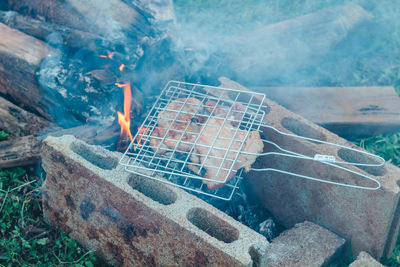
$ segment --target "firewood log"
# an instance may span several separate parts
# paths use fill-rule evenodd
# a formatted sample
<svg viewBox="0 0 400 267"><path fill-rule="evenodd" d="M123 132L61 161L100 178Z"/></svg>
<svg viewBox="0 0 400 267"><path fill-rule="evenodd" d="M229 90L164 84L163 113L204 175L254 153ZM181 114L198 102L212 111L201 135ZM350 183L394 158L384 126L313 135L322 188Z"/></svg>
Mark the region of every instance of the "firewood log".
<svg viewBox="0 0 400 267"><path fill-rule="evenodd" d="M43 42L37 39L27 35L21 32L10 28L0 22L0 93L9 97L13 103L18 103L22 108L40 115L45 118L51 120L52 118L46 111L46 106L57 104L52 99L43 95L41 90L35 77L35 71L40 67L41 61L45 58L48 53L54 52L54 50Z"/></svg>
<svg viewBox="0 0 400 267"><path fill-rule="evenodd" d="M101 145L111 150L115 150L120 134L119 126L115 125L108 127L101 126L94 124L86 124L80 126L67 129L54 128L52 132L43 133L37 136L31 135L20 137L11 137L4 141L0 141L0 168L7 168L19 166L26 166L34 164L40 159L40 153L41 141L48 135L54 136L73 135L77 138L91 144Z"/></svg>
<svg viewBox="0 0 400 267"><path fill-rule="evenodd" d="M26 16L21 15L14 11L0 11L0 22L10 27L18 30L43 41L46 41L46 38L52 33L56 32L60 34L63 40L64 44L69 47L77 49L83 47L91 49L97 49L96 44L103 44L105 45L110 42L98 35L59 25L53 24Z"/></svg>
<svg viewBox="0 0 400 267"><path fill-rule="evenodd" d="M52 123L32 113L24 110L13 104L4 98L0 97L0 129L4 130L11 134L15 136L22 136L35 134L41 132L50 127L55 127Z"/></svg>
<svg viewBox="0 0 400 267"><path fill-rule="evenodd" d="M9 168L18 166L20 167L34 164L39 160L40 156L40 142L35 136L30 135L28 136L11 138L5 141L0 141L0 168Z"/></svg>
<svg viewBox="0 0 400 267"><path fill-rule="evenodd" d="M54 0L50 1L34 0L26 1L8 0L8 4L10 9L18 12L24 15L29 15L33 17L41 17L51 23L101 35L107 38L120 38L120 31L125 30L129 32L137 34L139 38L150 35L153 30L147 18L152 17L144 11L140 9L139 5L129 5L119 0L111 0L107 1L93 0L84 1L76 0Z"/></svg>

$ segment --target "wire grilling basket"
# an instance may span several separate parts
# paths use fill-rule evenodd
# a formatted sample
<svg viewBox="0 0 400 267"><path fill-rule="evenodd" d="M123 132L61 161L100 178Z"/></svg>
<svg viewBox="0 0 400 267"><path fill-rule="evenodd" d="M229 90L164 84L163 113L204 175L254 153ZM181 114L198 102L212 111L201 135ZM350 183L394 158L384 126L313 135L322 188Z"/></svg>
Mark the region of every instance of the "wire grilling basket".
<svg viewBox="0 0 400 267"><path fill-rule="evenodd" d="M271 171L311 180L353 188L375 190L380 188L380 183L376 180L361 173L343 167L343 165L368 166L382 166L385 162L383 158L352 148L315 139L283 132L269 125L264 122L266 106L263 106L265 95L253 92L174 81L170 81L162 91L120 161L127 171L182 188L194 192L207 195L225 200L230 200L234 193L242 176L243 169L248 170L258 156L274 156L315 161L352 173L375 183L376 187L368 187L341 183L291 172L275 168L251 169L255 171ZM317 154L311 157L288 150L269 140L260 138L261 127L270 129L286 137L303 139L347 149L359 153L368 155L377 159L376 163L344 162L336 161L334 157ZM262 152L263 143L272 145L276 150L269 152Z"/></svg>

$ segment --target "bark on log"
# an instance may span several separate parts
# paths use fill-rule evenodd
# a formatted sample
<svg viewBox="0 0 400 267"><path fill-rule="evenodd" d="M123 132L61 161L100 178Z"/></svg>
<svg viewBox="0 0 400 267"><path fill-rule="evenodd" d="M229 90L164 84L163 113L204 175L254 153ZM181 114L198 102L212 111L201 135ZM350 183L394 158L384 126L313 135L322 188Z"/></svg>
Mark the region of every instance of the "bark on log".
<svg viewBox="0 0 400 267"><path fill-rule="evenodd" d="M259 85L268 80L285 78L293 75L294 71L317 65L321 57L325 55L341 41L347 36L348 32L357 26L371 18L370 14L361 7L354 4L349 5L326 8L311 14L269 25L255 31L238 36L226 41L221 47L226 56L225 59L237 77L235 78L249 85Z"/></svg>
<svg viewBox="0 0 400 267"><path fill-rule="evenodd" d="M30 15L33 17L41 17L54 24L65 26L92 33L101 35L109 39L121 38L120 34L121 30L133 32L138 35L138 39L147 35L151 35L152 28L148 20L149 15L138 7L132 8L132 5L128 5L119 0L110 0L106 1L98 0L90 0L86 1L74 0L53 0L49 1L37 0L24 1L14 0L8 0L9 8L24 15Z"/></svg>
<svg viewBox="0 0 400 267"><path fill-rule="evenodd" d="M73 135L77 138L82 140L90 144L94 144L101 145L112 150L115 150L116 144L119 138L119 127L115 126L111 127L103 127L96 125L90 125L89 124L67 129L58 129L52 132L37 136L32 135L21 137L16 137L0 142L0 168L9 168L19 166L26 166L34 164L40 159L40 152L41 142L47 135L56 136L60 136L68 134Z"/></svg>
<svg viewBox="0 0 400 267"><path fill-rule="evenodd" d="M74 48L82 48L82 47L95 49L95 43L104 43L106 42L103 38L98 35L91 33L78 30L63 26L52 24L26 16L23 16L18 13L14 11L0 11L0 22L10 27L18 30L44 41L51 33L55 32L59 32L64 41L64 45Z"/></svg>
<svg viewBox="0 0 400 267"><path fill-rule="evenodd" d="M22 137L12 138L5 141L0 142L0 168L11 168L11 167L32 165L38 161L40 157L40 141L35 137L31 135Z"/></svg>
<svg viewBox="0 0 400 267"><path fill-rule="evenodd" d="M47 119L51 120L51 116L46 111L46 105L55 104L52 99L47 98L43 95L35 77L35 72L40 66L41 61L45 58L46 54L50 53L54 50L41 41L16 30L10 28L4 24L0 23L0 49L0 93L9 97L14 103L18 103L22 108L40 115Z"/></svg>
<svg viewBox="0 0 400 267"><path fill-rule="evenodd" d="M0 97L0 129L5 130L9 133L11 133L15 136L24 136L29 135L36 134L43 131L47 128L51 127L55 127L52 123L32 113L26 111L13 104L4 98Z"/></svg>
<svg viewBox="0 0 400 267"><path fill-rule="evenodd" d="M362 137L376 135L384 133L391 133L398 132L400 128L400 98L396 93L394 88L390 86L377 86L375 87L297 87L293 88L285 87L251 87L255 91L265 93L268 97L292 111L314 122L343 137Z"/></svg>

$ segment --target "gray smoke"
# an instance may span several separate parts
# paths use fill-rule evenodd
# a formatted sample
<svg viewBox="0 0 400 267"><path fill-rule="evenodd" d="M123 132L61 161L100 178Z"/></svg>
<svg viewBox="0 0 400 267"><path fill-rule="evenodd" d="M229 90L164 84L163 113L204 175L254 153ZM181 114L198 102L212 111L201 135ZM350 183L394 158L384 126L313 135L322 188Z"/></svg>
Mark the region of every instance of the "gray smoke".
<svg viewBox="0 0 400 267"><path fill-rule="evenodd" d="M372 50L376 50L376 40L387 38L395 24L395 14L392 18L387 15L399 10L395 1L385 1L385 6L379 1L332 1L244 1L239 4L235 1L207 1L199 3L180 1L175 1L176 23L169 28L169 34L173 41L173 49L188 73L201 72L207 77L226 75L247 85L304 85L309 86L346 84L346 81L354 80L350 75L358 70L357 66L361 61L372 66L378 66L365 58ZM387 65L383 60L379 70L380 75Z"/></svg>

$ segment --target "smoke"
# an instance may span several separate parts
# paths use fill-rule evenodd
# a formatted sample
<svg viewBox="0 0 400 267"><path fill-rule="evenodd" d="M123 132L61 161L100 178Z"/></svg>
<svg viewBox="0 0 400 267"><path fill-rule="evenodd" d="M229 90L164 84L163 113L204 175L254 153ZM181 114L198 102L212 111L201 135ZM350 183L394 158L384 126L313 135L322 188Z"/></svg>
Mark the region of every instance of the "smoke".
<svg viewBox="0 0 400 267"><path fill-rule="evenodd" d="M247 86L336 86L373 85L377 81L384 84L392 81L385 73L400 62L398 50L400 37L397 15L400 8L394 1L387 1L384 6L378 1L356 0L294 1L207 1L159 0L155 1L145 0L135 1L136 5L141 7L149 21L134 22L139 16L126 6L132 5L132 1L108 0L88 1L97 7L84 4L77 0L65 0L66 8L85 13L85 29L104 38L93 51L90 45L79 51L68 51L60 37L49 36L49 43L59 51L44 61L38 79L48 95L57 95L64 108L52 112L61 113L55 117L63 118L67 127L67 122L76 121L84 122L87 117L101 117L109 122L115 117L116 110L122 103L122 91L109 84L98 84L92 73L98 78L97 66L115 62L98 62L98 54L116 50L121 56L117 59L128 66L123 78L111 71L121 83L129 80L146 95L157 95L162 87L170 80L181 80L217 85L219 76L226 76ZM74 73L82 73L75 77L68 77ZM82 114L74 114L75 109ZM62 21L70 22L68 17Z"/></svg>
<svg viewBox="0 0 400 267"><path fill-rule="evenodd" d="M307 86L336 85L353 85L357 83L366 84L361 77L350 77L362 69L369 68L375 80L390 65L381 57L377 63L371 52L389 56L390 51L382 52L379 47L388 44L381 41L392 37L388 35L398 23L394 14L399 8L394 1L387 1L384 6L378 1L328 1L203 1L198 3L175 0L176 23L170 27L168 33L172 40L173 49L187 73L202 73L198 79L207 82L213 82L217 76L225 75L247 85L269 86L282 85Z"/></svg>

